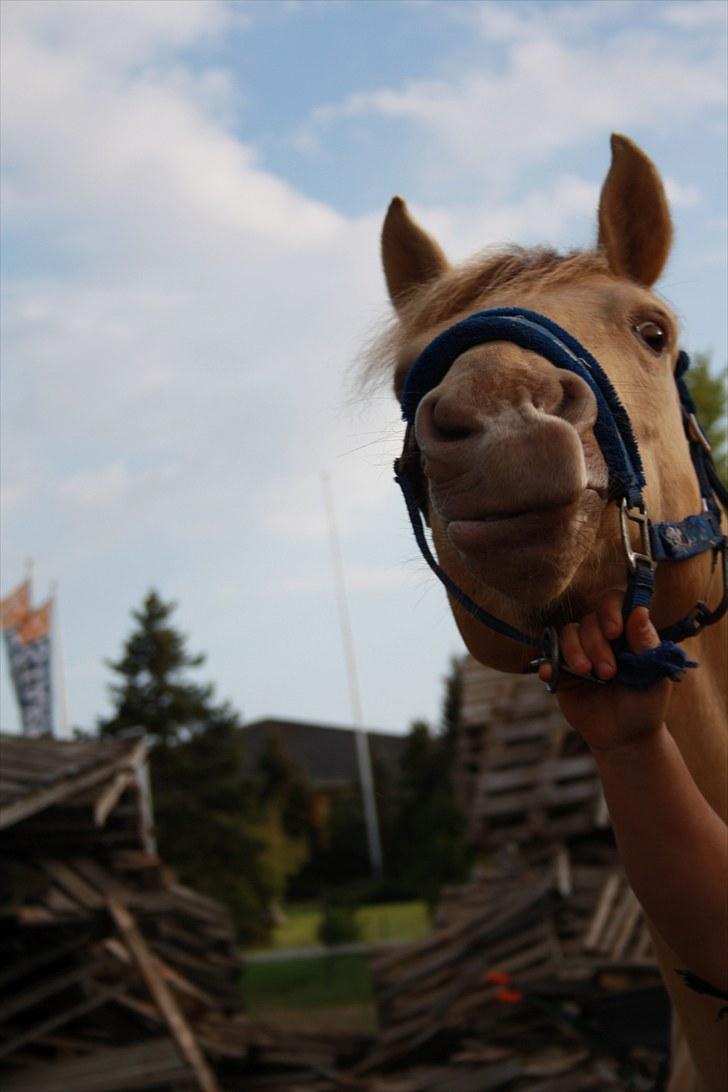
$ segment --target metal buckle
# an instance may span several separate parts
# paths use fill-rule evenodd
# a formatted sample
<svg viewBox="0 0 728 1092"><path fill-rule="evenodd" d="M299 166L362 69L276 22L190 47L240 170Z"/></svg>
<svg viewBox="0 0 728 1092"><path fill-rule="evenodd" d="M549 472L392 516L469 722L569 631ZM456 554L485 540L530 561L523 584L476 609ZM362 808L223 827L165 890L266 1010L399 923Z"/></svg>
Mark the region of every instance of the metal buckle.
<svg viewBox="0 0 728 1092"><path fill-rule="evenodd" d="M620 517L622 538L629 568L632 573L636 572L638 564L644 564L654 571L657 566L653 556L650 535L650 520L645 505L629 508L625 498L623 498L620 507ZM640 542L640 549L636 550L632 547L629 529L629 521L637 524L639 528Z"/></svg>
<svg viewBox="0 0 728 1092"><path fill-rule="evenodd" d="M687 620L692 626L691 636L695 635L707 626L716 622L728 611L728 554L727 543L725 538L715 552L716 556L720 555L720 565L723 587L721 599L717 606L711 610L703 600L699 601L693 609Z"/></svg>

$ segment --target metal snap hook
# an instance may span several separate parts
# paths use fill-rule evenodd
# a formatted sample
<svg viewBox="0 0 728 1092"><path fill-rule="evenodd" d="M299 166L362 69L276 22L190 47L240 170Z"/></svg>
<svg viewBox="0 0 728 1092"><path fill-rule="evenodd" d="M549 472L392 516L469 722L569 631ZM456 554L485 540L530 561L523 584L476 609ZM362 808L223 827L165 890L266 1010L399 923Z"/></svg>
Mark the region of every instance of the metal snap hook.
<svg viewBox="0 0 728 1092"><path fill-rule="evenodd" d="M544 631L542 642L542 656L530 662L528 670L537 673L541 664L546 663L551 667L551 677L545 684L548 693L556 693L563 676L567 676L571 679L581 682L587 682L602 686L607 684L612 680L603 680L592 674L584 675L578 674L570 670L565 664L560 651L558 633L555 627L549 626Z"/></svg>

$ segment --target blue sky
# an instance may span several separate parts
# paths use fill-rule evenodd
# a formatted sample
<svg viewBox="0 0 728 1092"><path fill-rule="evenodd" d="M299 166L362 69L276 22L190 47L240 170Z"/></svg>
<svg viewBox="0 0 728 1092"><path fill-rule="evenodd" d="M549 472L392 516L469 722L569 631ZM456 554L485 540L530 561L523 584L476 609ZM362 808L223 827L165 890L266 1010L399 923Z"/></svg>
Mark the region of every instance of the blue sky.
<svg viewBox="0 0 728 1092"><path fill-rule="evenodd" d="M400 434L397 408L385 390L362 400L349 381L356 354L389 313L378 262L378 231L389 197L401 192L455 260L488 244L546 242L567 248L592 242L598 190L609 163L609 131L625 131L645 147L667 178L678 240L661 288L682 318L686 348L712 348L717 363L726 360L726 8L722 0L552 3L398 0L240 0L101 0L5 0L2 13L3 82L2 593L17 585L32 557L36 600L57 580L69 722L87 727L106 710L107 659L116 657L130 628L129 614L151 586L178 603L177 622L208 659L201 673L249 719L268 714L347 724L351 717L333 588L320 473L330 473L337 507L366 723L402 731L414 717L436 718L449 656L462 650L443 596L418 558L390 474ZM4 728L18 726L14 701L3 679L0 713Z"/></svg>

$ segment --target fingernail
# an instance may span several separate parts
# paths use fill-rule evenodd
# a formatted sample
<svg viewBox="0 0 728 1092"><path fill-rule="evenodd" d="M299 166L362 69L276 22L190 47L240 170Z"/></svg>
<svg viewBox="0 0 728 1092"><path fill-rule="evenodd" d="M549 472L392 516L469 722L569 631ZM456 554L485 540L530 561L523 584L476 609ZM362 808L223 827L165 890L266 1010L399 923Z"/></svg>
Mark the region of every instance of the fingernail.
<svg viewBox="0 0 728 1092"><path fill-rule="evenodd" d="M619 636L621 628L620 624L615 620L608 620L605 625L605 633L607 637L613 638Z"/></svg>
<svg viewBox="0 0 728 1092"><path fill-rule="evenodd" d="M605 679L612 677L614 673L614 669L612 665L606 661L602 661L597 666L597 674L600 678Z"/></svg>

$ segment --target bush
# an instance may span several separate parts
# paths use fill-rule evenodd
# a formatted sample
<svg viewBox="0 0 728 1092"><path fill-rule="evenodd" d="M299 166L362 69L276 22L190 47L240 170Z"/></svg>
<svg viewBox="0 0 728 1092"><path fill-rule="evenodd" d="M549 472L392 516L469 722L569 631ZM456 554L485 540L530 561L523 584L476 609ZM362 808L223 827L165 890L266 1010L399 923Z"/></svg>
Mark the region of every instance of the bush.
<svg viewBox="0 0 728 1092"><path fill-rule="evenodd" d="M332 946L358 942L361 936L361 932L354 907L341 905L333 906L329 904L325 906L323 916L318 931L318 936L321 943L327 946Z"/></svg>

